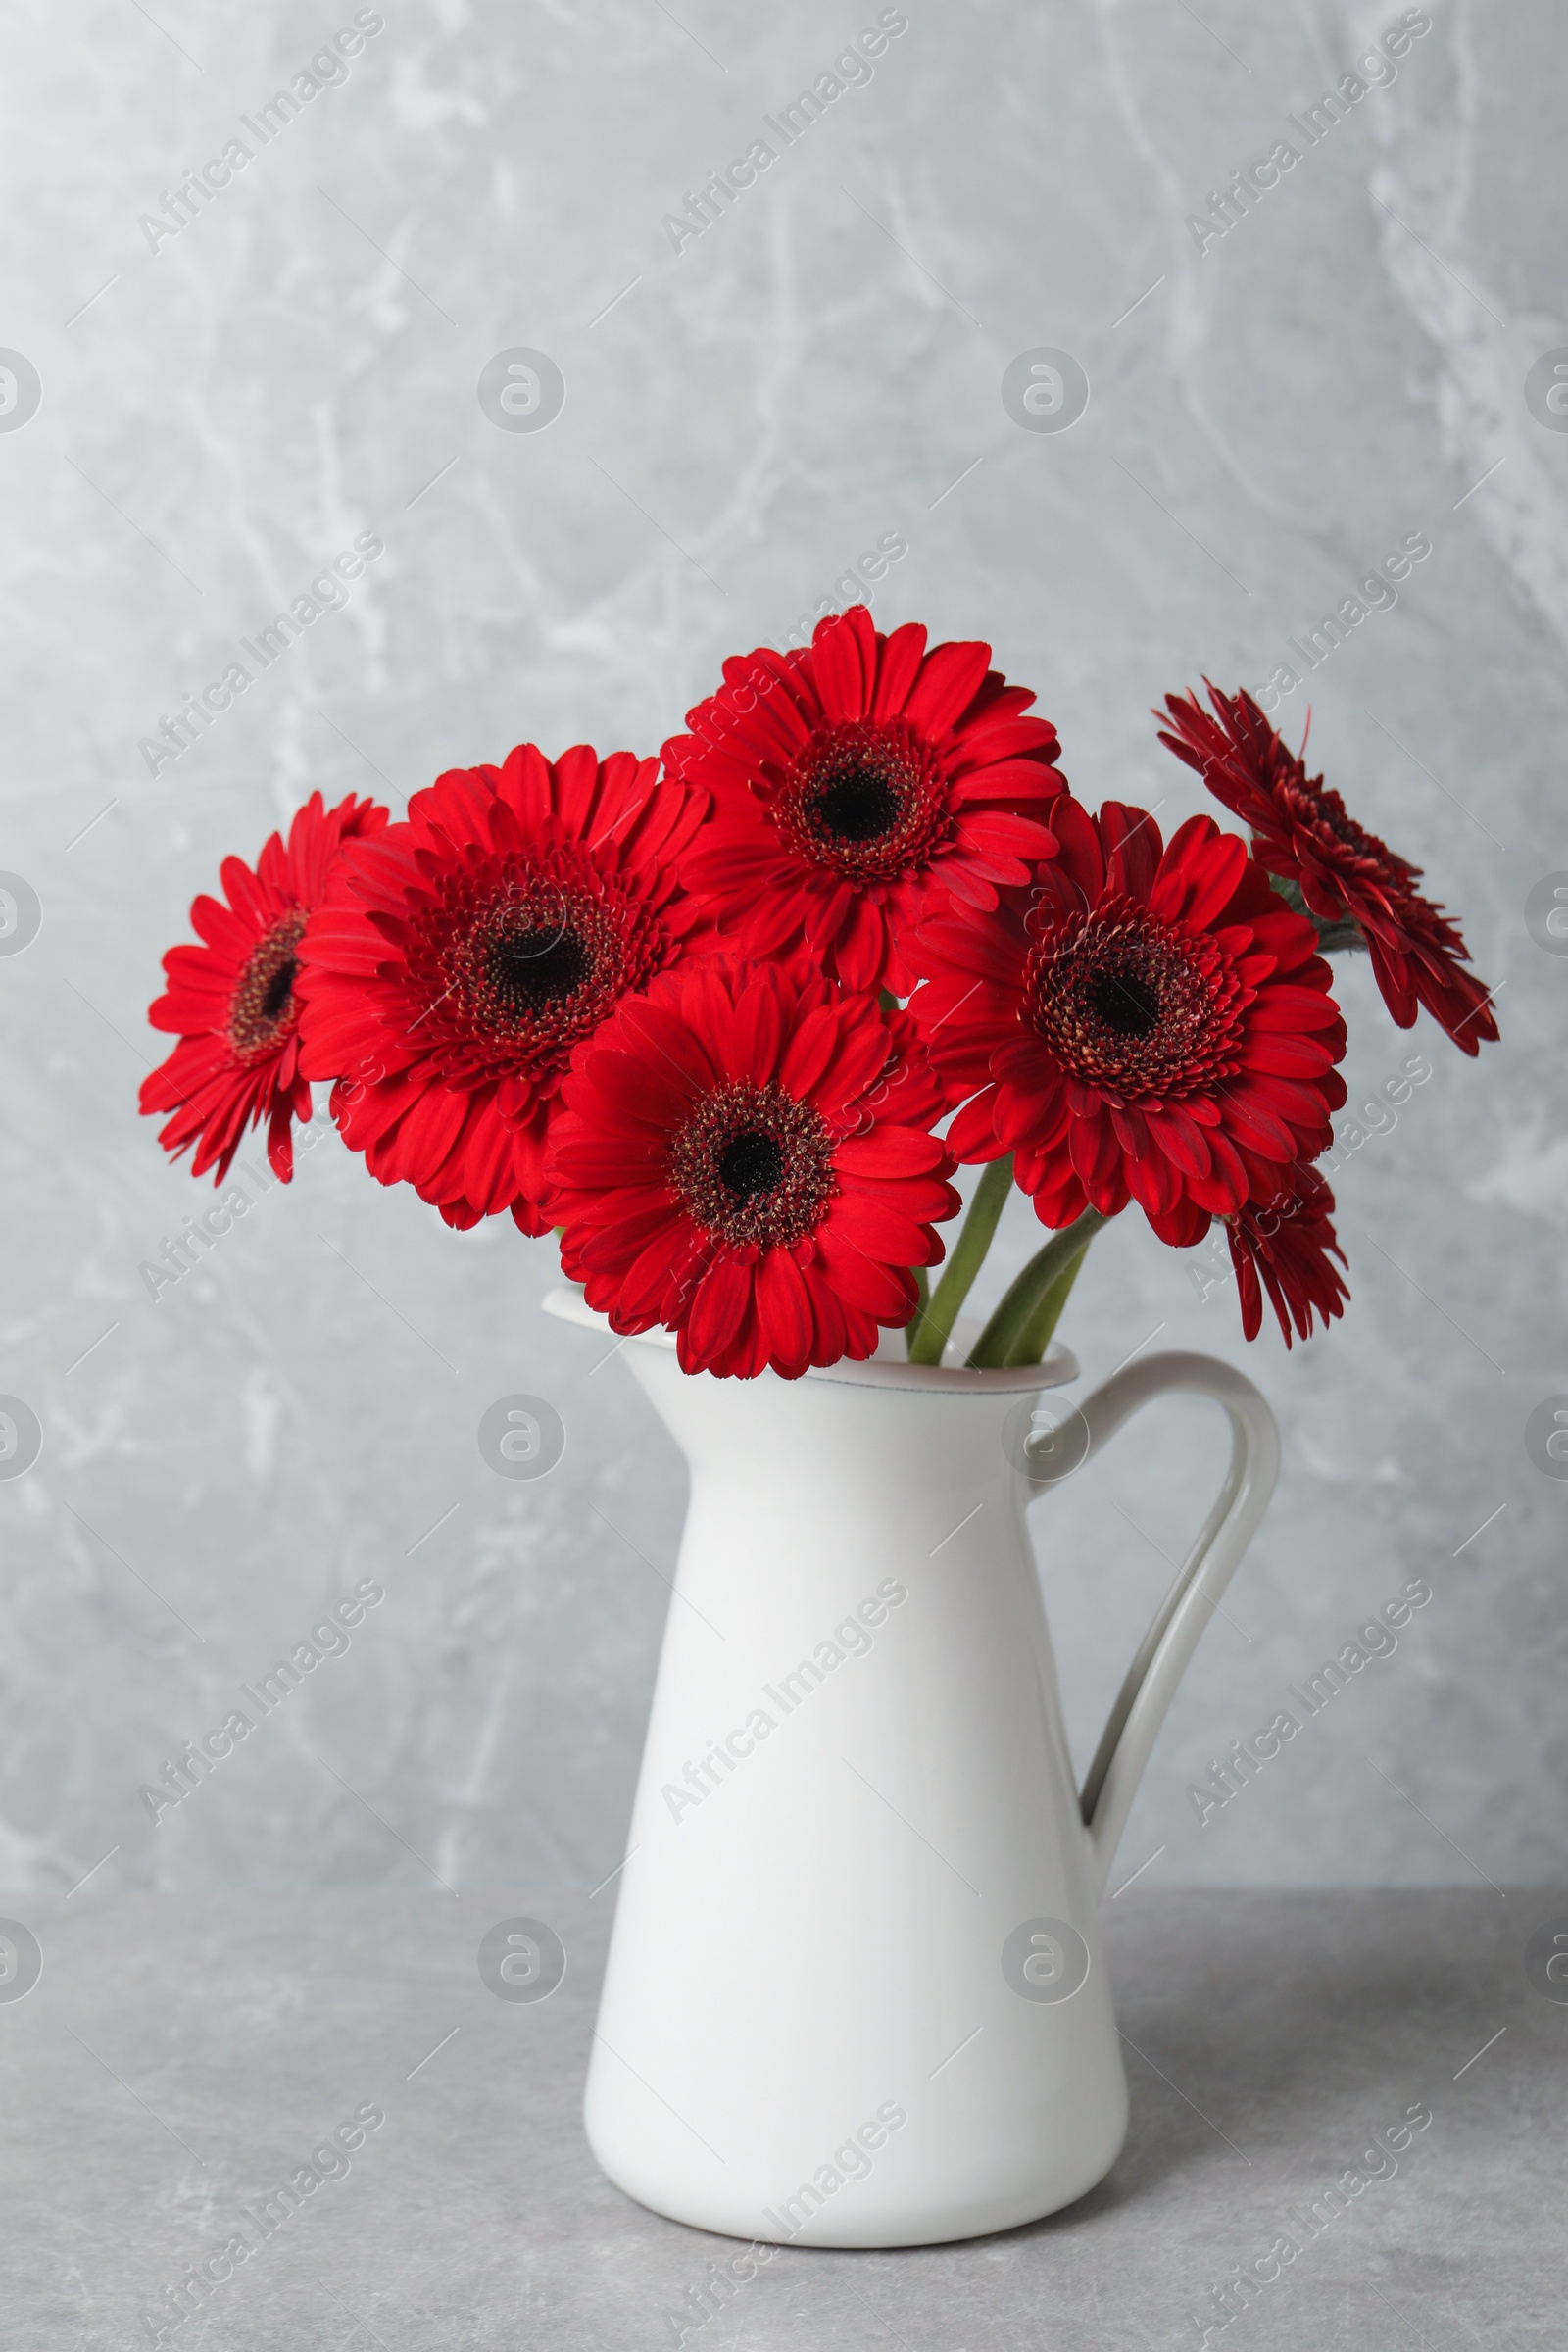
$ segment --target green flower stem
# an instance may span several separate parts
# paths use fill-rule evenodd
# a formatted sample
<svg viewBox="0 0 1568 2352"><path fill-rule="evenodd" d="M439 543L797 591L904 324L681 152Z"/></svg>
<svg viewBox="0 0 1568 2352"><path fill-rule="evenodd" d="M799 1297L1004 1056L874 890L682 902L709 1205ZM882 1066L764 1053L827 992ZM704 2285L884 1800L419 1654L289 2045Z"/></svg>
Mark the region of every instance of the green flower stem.
<svg viewBox="0 0 1568 2352"><path fill-rule="evenodd" d="M1087 1243L1067 1261L1040 1301L1038 1308L1009 1350L1005 1360L1008 1367L1042 1362L1088 1251Z"/></svg>
<svg viewBox="0 0 1568 2352"><path fill-rule="evenodd" d="M961 1229L927 1305L910 1321L907 1348L909 1362L939 1365L955 1323L987 1252L1012 1183L1012 1157L1008 1154L985 1166Z"/></svg>
<svg viewBox="0 0 1568 2352"><path fill-rule="evenodd" d="M1015 1278L986 1325L967 1361L969 1368L994 1368L1040 1360L1054 1325L1055 1313L1048 1313L1053 1300L1058 1314L1091 1239L1109 1220L1091 1207L1072 1225L1055 1234ZM1037 1334L1043 1330L1038 1352L1032 1351Z"/></svg>
<svg viewBox="0 0 1568 2352"><path fill-rule="evenodd" d="M917 1329L928 1305L929 1296L929 1282L926 1267L917 1266L910 1269L917 1291L917 1301L906 1329L907 1353L909 1339Z"/></svg>

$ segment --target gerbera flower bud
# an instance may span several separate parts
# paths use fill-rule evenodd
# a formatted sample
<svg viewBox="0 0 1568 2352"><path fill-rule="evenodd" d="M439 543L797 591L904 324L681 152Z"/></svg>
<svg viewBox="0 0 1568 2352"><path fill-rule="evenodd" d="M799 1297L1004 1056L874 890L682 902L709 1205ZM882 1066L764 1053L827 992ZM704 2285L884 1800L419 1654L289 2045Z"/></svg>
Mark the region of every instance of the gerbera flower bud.
<svg viewBox="0 0 1568 2352"><path fill-rule="evenodd" d="M713 795L713 816L696 842L685 874L717 926L750 955L764 956L804 947L820 968L856 989L886 987L902 997L915 984L905 943L937 887L982 908L995 907L999 886L1021 883L1048 841L1041 818L1066 783L1054 766L1057 737L1049 722L1024 715L1035 697L990 668L989 645L949 642L926 652L926 631L916 623L880 635L863 606L819 623L810 648L782 655L768 648L724 662L724 688L688 713L689 732L662 747L669 772L704 785Z"/></svg>
<svg viewBox="0 0 1568 2352"><path fill-rule="evenodd" d="M174 1111L158 1140L176 1157L194 1142L193 1175L215 1168L215 1183L223 1180L248 1128L267 1118L269 1162L282 1182L292 1178L292 1120L311 1118L312 1096L299 1062L300 997L296 985L308 916L324 899L341 843L370 839L387 823L387 810L351 795L328 812L318 792L293 816L286 845L276 832L267 841L254 871L231 856L220 872L227 905L203 895L194 902L190 916L205 945L175 947L163 958L170 988L149 1009L153 1027L178 1033L180 1043L139 1089L143 1113Z"/></svg>
<svg viewBox="0 0 1568 2352"><path fill-rule="evenodd" d="M407 819L346 858L335 890L301 950L305 1072L336 1079L331 1108L345 1140L381 1183L409 1182L460 1229L509 1208L525 1234L546 1233L544 1148L571 1052L619 1003L676 959L699 912L678 885L676 865L707 807L703 796L658 778L657 762L576 746L552 765L532 744L512 751L503 767L448 772L411 801Z"/></svg>
<svg viewBox="0 0 1568 2352"><path fill-rule="evenodd" d="M876 1351L879 1326L904 1326L918 1302L911 1267L938 1263L944 1250L932 1227L960 1206L946 1147L897 1111L922 1116L927 1092L874 997L853 994L796 962L758 965L722 955L695 958L627 1000L575 1056L550 1150L551 1216L563 1225L562 1267L617 1331L632 1334L661 1324L676 1332L682 1368L751 1378L769 1364L784 1377Z"/></svg>
<svg viewBox="0 0 1568 2352"><path fill-rule="evenodd" d="M1398 1026L1409 1028L1423 1004L1461 1050L1472 1056L1499 1034L1486 984L1461 966L1470 959L1462 936L1442 909L1411 887L1422 872L1348 816L1340 795L1306 773L1304 760L1288 750L1250 695L1226 696L1205 679L1215 717L1210 717L1194 695L1168 697L1160 742L1201 775L1212 794L1251 828L1254 854L1268 871L1296 884L1312 914L1326 923L1353 922L1364 937L1380 992Z"/></svg>
<svg viewBox="0 0 1568 2352"><path fill-rule="evenodd" d="M965 1102L947 1137L959 1161L987 1161L1012 1152L1016 1178L1049 1227L1069 1225L1090 1206L1109 1217L1136 1200L1162 1240L1183 1247L1200 1238L1212 1214L1233 1215L1249 1199L1273 1200L1286 1170L1328 1146L1331 1114L1347 1098L1336 1069L1347 1040L1312 925L1284 906L1243 842L1200 815L1187 821L1166 847L1151 814L1109 802L1096 819L1066 795L1052 808L1053 850L1030 893L1007 891L996 914L982 919L956 906L922 925L917 945L933 977L910 1004L937 1071Z"/></svg>

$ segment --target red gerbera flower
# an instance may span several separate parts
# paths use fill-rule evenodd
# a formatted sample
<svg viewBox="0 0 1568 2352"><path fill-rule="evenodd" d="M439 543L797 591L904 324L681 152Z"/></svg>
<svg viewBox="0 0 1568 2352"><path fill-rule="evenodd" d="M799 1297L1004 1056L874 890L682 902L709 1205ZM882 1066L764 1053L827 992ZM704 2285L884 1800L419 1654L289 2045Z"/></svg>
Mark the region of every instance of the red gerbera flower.
<svg viewBox="0 0 1568 2352"><path fill-rule="evenodd" d="M1272 1202L1248 1202L1226 1226L1246 1339L1255 1339L1262 1321L1262 1290L1267 1291L1288 1348L1292 1346L1292 1321L1303 1341L1311 1334L1314 1309L1325 1324L1342 1314L1349 1294L1331 1258L1346 1264L1331 1218L1335 1203L1331 1187L1317 1170L1307 1165L1297 1165Z"/></svg>
<svg viewBox="0 0 1568 2352"><path fill-rule="evenodd" d="M267 1117L269 1164L283 1182L292 1176L291 1121L311 1118L311 1090L299 1067L300 1002L295 985L307 916L322 901L342 842L373 836L387 821L387 810L351 795L328 812L318 791L295 813L286 843L274 832L265 845L254 871L233 856L220 869L227 906L204 894L192 904L191 919L205 946L176 946L163 958L169 989L149 1009L152 1026L180 1035L170 1057L143 1081L138 1100L142 1113L174 1112L158 1139L175 1158L194 1141L193 1176L216 1166L215 1184L225 1176L247 1129Z"/></svg>
<svg viewBox="0 0 1568 2352"><path fill-rule="evenodd" d="M818 624L810 648L782 655L766 648L724 662L724 688L687 714L691 733L664 744L669 770L710 789L715 810L685 870L691 887L707 897L713 920L753 955L766 956L803 945L819 967L854 988L884 986L903 996L915 984L903 946L934 884L983 909L996 906L998 886L1026 880L1026 860L1043 853L1046 837L1037 815L1066 785L1054 764L1059 744L1050 723L1023 715L1035 697L989 668L989 645L948 642L926 653L926 629L913 623L882 636L862 606Z"/></svg>
<svg viewBox="0 0 1568 2352"><path fill-rule="evenodd" d="M1073 1222L1089 1204L1111 1216L1135 1199L1161 1239L1181 1247L1200 1238L1211 1213L1232 1214L1249 1199L1273 1199L1285 1168L1323 1150L1346 1090L1335 1070L1347 1038L1311 924L1284 906L1241 840L1195 816L1165 846L1151 815L1108 802L1097 820L1067 796L1053 808L1054 851L1031 893L1008 892L997 913L982 923L955 909L924 924L918 945L934 977L912 1002L938 1071L972 1099L956 1117L947 1141L960 1161L988 1160L1013 1152L1016 1179L1050 1227Z"/></svg>
<svg viewBox="0 0 1568 2352"><path fill-rule="evenodd" d="M331 1107L345 1140L382 1184L407 1181L462 1229L508 1208L525 1234L548 1232L543 1169L546 1135L572 1049L603 1021L623 994L642 987L676 957L698 909L680 891L675 866L705 809L703 797L658 779L657 761L576 746L552 765L533 745L519 746L497 767L448 772L411 801L407 819L352 851L301 952L305 1073L337 1079Z"/></svg>
<svg viewBox="0 0 1568 2352"><path fill-rule="evenodd" d="M862 1116L867 1124L873 1115L893 1123L929 1129L960 1100L939 1075L930 1060L921 1027L906 1010L894 1006L883 1011L890 1042L890 1055L878 1085L872 1091Z"/></svg>
<svg viewBox="0 0 1568 2352"><path fill-rule="evenodd" d="M938 1263L944 1252L932 1225L958 1208L950 1154L928 1132L885 1115L891 1030L874 997L851 994L798 963L759 965L718 955L696 959L626 1001L575 1058L551 1150L552 1216L564 1225L561 1263L617 1331L636 1334L660 1323L677 1332L682 1369L752 1378L769 1363L783 1376L875 1352L879 1325L903 1326L917 1305L911 1266Z"/></svg>
<svg viewBox="0 0 1568 2352"><path fill-rule="evenodd" d="M1471 1056L1499 1034L1485 984L1461 965L1470 959L1462 937L1441 908L1411 887L1421 872L1348 815L1341 797L1318 777L1308 779L1302 758L1289 752L1250 695L1226 696L1205 679L1216 717L1212 719L1194 695L1165 698L1172 731L1160 730L1160 741L1200 774L1217 798L1251 828L1255 855L1267 870L1297 884L1308 908L1325 922L1353 921L1364 936L1380 991L1398 1026L1412 1027L1418 1004L1426 1006L1456 1045Z"/></svg>

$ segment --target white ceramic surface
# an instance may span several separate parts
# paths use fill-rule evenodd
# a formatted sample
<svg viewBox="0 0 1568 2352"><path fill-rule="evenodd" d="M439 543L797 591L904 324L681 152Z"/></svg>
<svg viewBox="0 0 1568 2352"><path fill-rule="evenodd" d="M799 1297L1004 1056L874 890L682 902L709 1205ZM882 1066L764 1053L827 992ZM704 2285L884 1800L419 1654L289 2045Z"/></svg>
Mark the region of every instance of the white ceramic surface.
<svg viewBox="0 0 1568 2352"><path fill-rule="evenodd" d="M626 1359L691 1462L692 1494L644 1756L584 2107L589 2138L608 2176L653 2209L713 2231L830 2247L936 2242L1007 2228L1064 2206L1103 2177L1123 2140L1128 2099L1095 1911L1134 1787L1186 1660L1268 1502L1279 1457L1272 1415L1249 1381L1197 1354L1154 1355L1126 1367L1080 1406L1050 1400L1032 1433L1032 1397L1074 1375L1073 1360L976 1375L884 1361L750 1384L685 1376L660 1334L627 1347ZM1071 1769L1052 1651L1024 1518L1024 1460L1066 1474L1142 1403L1171 1388L1213 1396L1231 1414L1235 1450L1222 1494L1136 1659L1081 1799ZM598 1323L573 1291L546 1301L557 1315Z"/></svg>

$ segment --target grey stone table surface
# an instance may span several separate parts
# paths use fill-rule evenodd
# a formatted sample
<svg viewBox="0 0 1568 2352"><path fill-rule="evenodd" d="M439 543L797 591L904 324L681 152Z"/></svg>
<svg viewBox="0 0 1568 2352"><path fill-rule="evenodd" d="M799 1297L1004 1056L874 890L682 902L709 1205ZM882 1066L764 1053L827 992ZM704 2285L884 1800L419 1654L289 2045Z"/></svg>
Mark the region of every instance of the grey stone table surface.
<svg viewBox="0 0 1568 2352"><path fill-rule="evenodd" d="M881 2254L780 2249L703 2322L701 2289L738 2248L641 2210L599 2175L581 2134L579 2101L614 1888L602 1891L79 1893L0 1897L0 1912L35 1937L43 1970L23 1997L28 1947L0 1992L0 2343L13 2352L86 2352L147 2343L189 2271L240 2235L255 2251L161 2339L180 2352L293 2352L317 2346L396 2352L695 2345L703 2352L898 2352L1200 2345L1363 2348L1560 2347L1568 2340L1568 2003L1548 1996L1542 1931L1568 1927L1568 1895L1545 1889L1128 1890L1107 1907L1106 1934L1133 2095L1129 2139L1108 2179L1072 2208L1031 2228L957 2245ZM520 1914L554 1925L568 1954L560 1990L534 2005L495 1998L479 1976L477 1947L489 1928ZM305 2165L326 2177L265 2237L255 2217ZM1239 2265L1264 2279L1223 2329L1213 2296ZM1365 2154L1411 2110L1431 2116L1396 2156ZM354 2153L311 2161L342 2125ZM1284 2235L1299 2248L1283 2266L1268 2250ZM1351 2167L1366 2185L1326 2198Z"/></svg>

